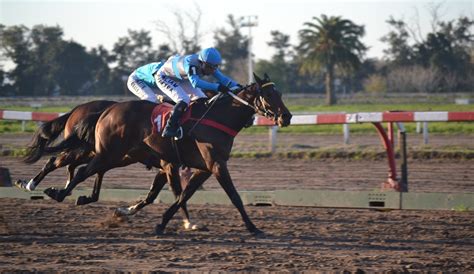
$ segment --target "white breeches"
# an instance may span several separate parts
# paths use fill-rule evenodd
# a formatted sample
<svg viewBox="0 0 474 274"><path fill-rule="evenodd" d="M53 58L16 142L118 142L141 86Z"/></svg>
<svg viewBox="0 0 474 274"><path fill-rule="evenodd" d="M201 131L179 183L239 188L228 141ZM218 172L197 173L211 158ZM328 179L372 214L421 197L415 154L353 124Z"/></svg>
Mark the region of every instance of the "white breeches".
<svg viewBox="0 0 474 274"><path fill-rule="evenodd" d="M150 101L156 103L158 102L157 93L159 91L158 89L154 89L149 86L143 81L138 78L132 73L129 77L127 83L127 85L128 89L142 100L145 100Z"/></svg>
<svg viewBox="0 0 474 274"><path fill-rule="evenodd" d="M200 88L194 88L189 81L190 80L185 79L180 81L176 81L176 80L162 73L158 72L155 77L156 82L158 87L162 91L175 102L183 101L189 105L190 101L196 100L200 98L208 98Z"/></svg>

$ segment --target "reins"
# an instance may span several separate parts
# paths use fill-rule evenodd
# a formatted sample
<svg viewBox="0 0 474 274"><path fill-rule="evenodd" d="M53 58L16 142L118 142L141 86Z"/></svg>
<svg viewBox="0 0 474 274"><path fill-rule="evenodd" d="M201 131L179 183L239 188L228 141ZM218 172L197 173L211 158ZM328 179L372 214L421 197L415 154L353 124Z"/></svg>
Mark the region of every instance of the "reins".
<svg viewBox="0 0 474 274"><path fill-rule="evenodd" d="M209 99L213 102L211 104L201 117L195 122L193 126L188 132L188 136L190 136L192 132L195 128L204 118L221 96L224 93L220 93L214 97L211 99ZM252 108L255 113L259 112L258 111L258 108L241 98L236 95L232 92L227 92L225 93L229 95L234 99L246 106ZM265 117L269 117L273 114L267 110L264 106L264 102L263 99L261 95L257 95L255 100L255 104L256 106L257 98L260 100L260 104L263 106L263 110L259 110L264 114ZM263 88L270 85L274 85L274 82L269 82L264 84L259 88ZM248 85L244 87L243 87L238 90L239 92L251 86L252 85Z"/></svg>

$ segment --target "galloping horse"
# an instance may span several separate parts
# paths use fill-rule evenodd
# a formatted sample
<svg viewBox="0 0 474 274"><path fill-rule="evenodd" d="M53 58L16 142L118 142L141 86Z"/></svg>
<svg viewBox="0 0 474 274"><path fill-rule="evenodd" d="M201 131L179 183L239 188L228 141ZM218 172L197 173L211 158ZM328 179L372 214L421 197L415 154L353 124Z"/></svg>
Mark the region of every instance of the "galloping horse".
<svg viewBox="0 0 474 274"><path fill-rule="evenodd" d="M117 103L113 101L100 100L98 101L93 101L77 106L67 113L55 119L43 124L36 130L31 143L27 149L27 154L23 161L30 164L36 162L45 154L50 154L60 152L59 156L50 158L39 173L34 178L29 181L19 180L14 184L18 187L30 191L34 190L45 177L51 172L62 167L67 166L68 174L68 179L66 183L67 186L74 176L74 171L79 165L86 164L93 158L94 152L94 132L97 121L102 113L110 106ZM79 196L76 202L77 205L83 205L98 201L104 173L97 173L93 189L91 196ZM170 187L176 197L178 197L182 191L179 173L179 170L172 170L173 166L168 166L167 172L171 174L179 174L175 177L169 176ZM189 215L186 206L183 207L184 219L184 227L187 229L194 229L198 227L190 222ZM62 131L64 131L64 140L55 146L48 146L58 138ZM121 166L125 166L136 162L126 162ZM132 215L139 211L138 210L127 214ZM146 162L145 164L149 166L151 163ZM150 203L155 200L150 198ZM161 167L159 164L154 167Z"/></svg>
<svg viewBox="0 0 474 274"><path fill-rule="evenodd" d="M68 166L68 183L74 176L74 172L76 167L89 161L91 157L90 153L93 151L93 145L84 140L80 140L75 131L74 128L89 115L97 113L101 113L108 107L116 103L115 101L100 100L88 102L75 107L69 112L55 119L42 124L36 131L29 146L25 157L23 161L26 163L31 164L39 160L43 155L61 151L59 157L51 157L37 175L29 181L19 180L14 184L19 188L31 191L35 189L47 174L61 167ZM64 130L64 139L61 143L54 147L47 147L56 140ZM96 179L95 185L99 184L102 179L99 175ZM96 126L94 123L92 129Z"/></svg>
<svg viewBox="0 0 474 274"><path fill-rule="evenodd" d="M76 185L94 174L104 172L127 161L139 161L146 157L155 164L159 162L162 167L170 165L184 165L195 169L189 183L179 197L163 216L162 223L155 228L157 234L163 233L166 225L179 208L182 207L204 181L214 174L220 184L240 213L248 230L253 233L260 233L248 216L243 206L241 199L234 186L227 167L227 162L229 158L235 136L255 113L271 118L278 126L289 126L292 116L282 101L281 95L265 73L265 79L261 79L255 74L256 83L247 86L236 95L219 100L210 110L205 104L193 104L191 118L182 125L186 135L175 143L171 138L162 138L160 134L153 131L149 120L155 105L145 101L135 101L115 104L104 112L97 123L95 135L95 150L96 154L86 167L81 167L71 182L63 190L49 189L45 190L46 194L57 201L62 201ZM156 197L166 182L168 176L177 176L160 169L156 175L148 197ZM148 203L148 199L140 202L131 208L141 208ZM198 119L193 117L204 118L203 113L208 116L204 119Z"/></svg>

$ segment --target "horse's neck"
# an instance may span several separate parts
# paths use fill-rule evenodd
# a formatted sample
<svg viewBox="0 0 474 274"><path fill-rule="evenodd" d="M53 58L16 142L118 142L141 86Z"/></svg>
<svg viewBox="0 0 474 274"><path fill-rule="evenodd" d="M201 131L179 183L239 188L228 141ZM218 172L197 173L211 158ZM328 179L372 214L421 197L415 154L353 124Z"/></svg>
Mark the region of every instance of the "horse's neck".
<svg viewBox="0 0 474 274"><path fill-rule="evenodd" d="M232 98L230 98L224 102L220 103L218 102L210 112L211 112L209 116L219 120L223 124L237 131L241 130L254 113L253 109L236 100ZM252 105L255 98L253 91L247 91L239 93L239 97Z"/></svg>
<svg viewBox="0 0 474 274"><path fill-rule="evenodd" d="M237 95L241 99L246 102L252 106L248 106L243 103L236 100L232 98L230 101L228 108L229 110L226 116L230 123L232 123L232 127L238 131L242 130L242 129L255 112L252 108L256 96L255 92L255 85L251 85Z"/></svg>

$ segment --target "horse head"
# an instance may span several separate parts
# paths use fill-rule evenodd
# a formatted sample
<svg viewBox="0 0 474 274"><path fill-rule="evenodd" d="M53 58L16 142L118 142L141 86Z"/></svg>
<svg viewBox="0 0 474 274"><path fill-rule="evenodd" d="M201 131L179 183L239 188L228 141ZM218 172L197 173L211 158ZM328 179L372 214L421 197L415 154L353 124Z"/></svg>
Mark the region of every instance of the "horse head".
<svg viewBox="0 0 474 274"><path fill-rule="evenodd" d="M263 80L254 73L254 77L258 86L258 94L255 99L254 105L256 109L257 114L261 115L273 120L275 124L281 127L284 127L289 125L291 121L292 115L285 105L282 100L282 94L276 88L274 83L270 80L269 76L265 72Z"/></svg>

